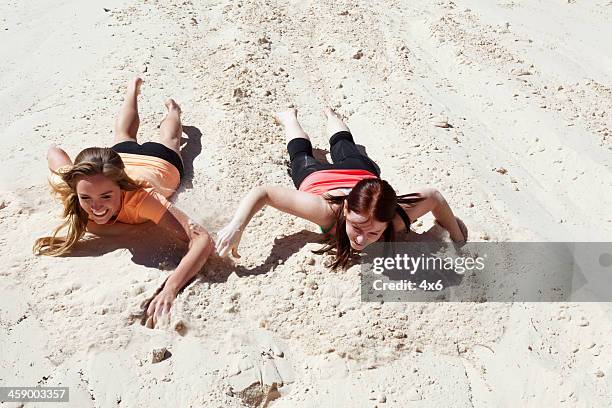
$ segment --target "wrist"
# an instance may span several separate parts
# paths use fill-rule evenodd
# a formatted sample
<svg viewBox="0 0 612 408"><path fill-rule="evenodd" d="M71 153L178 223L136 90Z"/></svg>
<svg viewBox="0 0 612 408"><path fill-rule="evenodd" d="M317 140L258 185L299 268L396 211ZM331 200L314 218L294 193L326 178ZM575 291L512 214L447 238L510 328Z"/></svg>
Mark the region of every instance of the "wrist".
<svg viewBox="0 0 612 408"><path fill-rule="evenodd" d="M177 281L176 283L172 276L170 276L167 280L164 286L163 291L170 293L175 297L176 297L180 289L180 288Z"/></svg>
<svg viewBox="0 0 612 408"><path fill-rule="evenodd" d="M239 219L232 219L232 221L230 221L230 226L231 224L232 228L239 232L243 230L243 221Z"/></svg>

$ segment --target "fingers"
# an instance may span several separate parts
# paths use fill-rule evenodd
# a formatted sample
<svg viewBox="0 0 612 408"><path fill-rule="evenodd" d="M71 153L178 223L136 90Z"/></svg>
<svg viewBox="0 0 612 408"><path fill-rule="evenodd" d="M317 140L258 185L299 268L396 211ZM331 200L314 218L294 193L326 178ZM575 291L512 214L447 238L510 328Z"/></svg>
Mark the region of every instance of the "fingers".
<svg viewBox="0 0 612 408"><path fill-rule="evenodd" d="M217 234L215 242L215 246L217 250L217 251L219 254L224 247L225 241L223 234L223 231L219 231Z"/></svg>
<svg viewBox="0 0 612 408"><path fill-rule="evenodd" d="M158 294L151 302L147 310L146 315L148 317L145 324L147 328L154 328L165 315L169 319L172 305L172 302L168 300L160 298Z"/></svg>
<svg viewBox="0 0 612 408"><path fill-rule="evenodd" d="M224 257L228 255L230 247L230 241L223 231L222 231L218 233L218 237L216 245L216 249L219 256Z"/></svg>
<svg viewBox="0 0 612 408"><path fill-rule="evenodd" d="M216 243L209 234L208 239L208 244L210 245L211 249L212 252L216 251Z"/></svg>
<svg viewBox="0 0 612 408"><path fill-rule="evenodd" d="M237 248L236 246L233 246L228 243L225 243L218 247L218 253L220 257L225 257L229 255L230 253L236 258L240 258L240 255L238 255Z"/></svg>
<svg viewBox="0 0 612 408"><path fill-rule="evenodd" d="M223 257L227 256L231 253L237 257L237 247L240 241L240 232L233 224L229 224L217 233L216 249L219 256Z"/></svg>
<svg viewBox="0 0 612 408"><path fill-rule="evenodd" d="M147 309L146 314L148 316L152 316L155 310L156 306L156 299L155 297L152 301L151 300Z"/></svg>
<svg viewBox="0 0 612 408"><path fill-rule="evenodd" d="M228 251L228 247L227 243L223 242L219 242L216 247L217 247L217 254L218 252L219 256L224 257L227 255Z"/></svg>
<svg viewBox="0 0 612 408"><path fill-rule="evenodd" d="M165 303L163 307L162 315L167 315L169 318L170 314L171 306L172 306L171 303Z"/></svg>
<svg viewBox="0 0 612 408"><path fill-rule="evenodd" d="M218 233L217 238L216 249L219 256L224 257L228 256L230 253L236 258L240 258L240 255L238 253L238 247L240 240L240 234L233 230L231 232L227 232L225 228Z"/></svg>

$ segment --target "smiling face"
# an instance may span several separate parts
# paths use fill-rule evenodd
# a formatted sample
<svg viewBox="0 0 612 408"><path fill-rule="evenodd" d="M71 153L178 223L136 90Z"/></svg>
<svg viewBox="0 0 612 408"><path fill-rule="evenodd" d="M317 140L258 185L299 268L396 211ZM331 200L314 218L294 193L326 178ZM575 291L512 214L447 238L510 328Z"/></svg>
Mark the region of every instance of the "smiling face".
<svg viewBox="0 0 612 408"><path fill-rule="evenodd" d="M85 210L91 220L98 224L106 224L112 217L118 213L121 207L121 190L118 184L114 182L102 174L82 177L76 184L76 190L78 197L80 206Z"/></svg>
<svg viewBox="0 0 612 408"><path fill-rule="evenodd" d="M378 240L384 232L387 227L388 223L379 221L370 216L365 216L353 211L348 210L345 206L344 212L346 223L346 232L349 238L351 247L358 251L362 250L371 243L378 241Z"/></svg>

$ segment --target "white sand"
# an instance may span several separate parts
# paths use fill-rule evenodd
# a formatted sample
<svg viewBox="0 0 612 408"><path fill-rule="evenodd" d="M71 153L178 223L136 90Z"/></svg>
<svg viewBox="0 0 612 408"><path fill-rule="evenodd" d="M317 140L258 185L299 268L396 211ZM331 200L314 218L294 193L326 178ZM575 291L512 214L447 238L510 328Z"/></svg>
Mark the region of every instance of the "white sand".
<svg viewBox="0 0 612 408"><path fill-rule="evenodd" d="M213 258L197 281L176 300L171 326L150 331L130 318L176 263L180 254L162 240L141 242L142 229L118 244L97 241L85 245L79 256L56 259L32 256L33 239L51 231L60 208L48 195L44 154L50 143L61 144L72 156L88 145L110 145L112 125L128 79L140 72L145 79L140 100L141 141L155 137L165 97L172 96L182 105L185 124L201 130L201 152L191 131L194 176L175 201L213 232L228 220L238 200L249 188L262 183L292 184L286 172L286 151L281 130L272 123L271 113L294 103L317 148L327 148L321 107L329 103L345 115L357 140L380 165L385 178L404 193L424 184L438 187L470 229L472 240L513 241L609 241L612 234L612 135L612 4L608 1L478 1L284 2L105 1L47 0L20 2L13 0L0 4L0 139L2 155L0 222L2 267L0 277L0 385L68 385L73 407L243 406L241 397L232 392L255 378L284 384L273 407L474 406L612 406L611 306L597 303L372 304L360 302L358 268L331 274L310 251L317 248L313 225L267 209L254 219L243 240L237 265ZM151 364L151 350L165 346L173 355L161 363ZM180 320L188 327L184 337L171 328ZM453 127L445 130L432 125L446 119Z"/></svg>

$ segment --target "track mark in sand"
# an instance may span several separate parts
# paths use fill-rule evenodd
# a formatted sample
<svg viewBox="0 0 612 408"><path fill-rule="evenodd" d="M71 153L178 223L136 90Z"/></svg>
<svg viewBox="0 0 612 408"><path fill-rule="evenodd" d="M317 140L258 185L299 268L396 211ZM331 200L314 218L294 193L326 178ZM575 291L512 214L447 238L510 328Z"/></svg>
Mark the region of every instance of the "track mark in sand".
<svg viewBox="0 0 612 408"><path fill-rule="evenodd" d="M234 343L234 347L239 354L229 380L232 394L241 398L244 403L252 407L265 407L272 401L280 397L279 388L294 381L294 373L285 351L268 331L261 330L248 333L230 333L230 341Z"/></svg>
<svg viewBox="0 0 612 408"><path fill-rule="evenodd" d="M26 319L28 318L28 314L24 314L14 323L7 322L6 325L7 334L10 334L14 327L18 325Z"/></svg>
<svg viewBox="0 0 612 408"><path fill-rule="evenodd" d="M440 43L455 48L457 61L461 64L493 68L498 71L500 83L514 78L526 97L534 101L534 106L553 112L558 112L561 118L567 122L567 126L573 126L578 119L583 122L588 130L599 136L600 145L612 150L612 142L609 117L612 110L612 90L590 78L573 83L559 83L554 74L539 68L534 61L528 61L526 50L513 49L508 43L519 42L530 44L534 41L511 30L508 23L502 28L482 22L477 14L468 9L461 11L451 9L440 17L438 21L431 21L429 27L430 32ZM521 95L515 91L514 97Z"/></svg>
<svg viewBox="0 0 612 408"><path fill-rule="evenodd" d="M89 385L89 381L86 377L81 368L78 372L80 380L85 386L89 394L92 401L95 401L96 399L93 393L93 391L90 387Z"/></svg>

